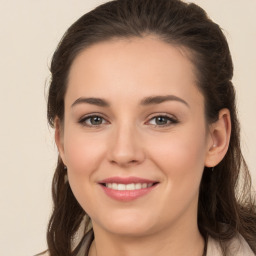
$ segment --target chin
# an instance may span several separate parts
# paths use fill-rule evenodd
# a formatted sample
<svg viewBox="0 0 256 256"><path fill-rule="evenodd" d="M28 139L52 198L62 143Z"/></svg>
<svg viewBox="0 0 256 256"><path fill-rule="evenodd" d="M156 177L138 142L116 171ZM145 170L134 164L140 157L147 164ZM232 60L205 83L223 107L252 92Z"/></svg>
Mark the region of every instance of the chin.
<svg viewBox="0 0 256 256"><path fill-rule="evenodd" d="M148 235L155 232L154 228L152 224L152 220L150 221L149 222L149 218L142 218L138 216L133 216L126 214L122 217L112 216L107 219L102 220L100 226L108 232L116 235L138 237Z"/></svg>
<svg viewBox="0 0 256 256"><path fill-rule="evenodd" d="M130 226L132 225L115 226L110 227L110 229L108 229L108 232L119 236L130 237L134 238L135 237L140 237L152 234L155 233L152 231L148 229L150 228L147 227L135 225L133 223L133 227Z"/></svg>

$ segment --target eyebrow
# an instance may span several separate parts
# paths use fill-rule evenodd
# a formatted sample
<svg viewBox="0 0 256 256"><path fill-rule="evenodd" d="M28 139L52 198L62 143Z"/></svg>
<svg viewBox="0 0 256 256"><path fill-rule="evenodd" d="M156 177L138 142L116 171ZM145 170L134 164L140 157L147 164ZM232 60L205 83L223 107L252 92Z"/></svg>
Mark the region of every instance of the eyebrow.
<svg viewBox="0 0 256 256"><path fill-rule="evenodd" d="M189 107L189 104L184 100L174 95L167 95L165 96L157 96L147 97L145 98L141 101L141 105L149 105L158 104L168 101L176 101L180 102L184 104L188 107Z"/></svg>
<svg viewBox="0 0 256 256"><path fill-rule="evenodd" d="M189 107L189 104L184 100L174 95L167 95L165 96L153 96L145 97L140 103L140 105L146 106L149 105L160 104L167 101L177 101L182 103ZM76 105L85 103L102 107L109 107L110 105L111 104L107 101L101 98L95 98L93 97L87 98L82 97L75 100L75 102L70 106L73 107Z"/></svg>
<svg viewBox="0 0 256 256"><path fill-rule="evenodd" d="M110 105L106 100L99 98L95 98L92 97L88 98L78 98L71 106L71 107L75 107L74 106L79 104L86 103L102 107L109 107Z"/></svg>

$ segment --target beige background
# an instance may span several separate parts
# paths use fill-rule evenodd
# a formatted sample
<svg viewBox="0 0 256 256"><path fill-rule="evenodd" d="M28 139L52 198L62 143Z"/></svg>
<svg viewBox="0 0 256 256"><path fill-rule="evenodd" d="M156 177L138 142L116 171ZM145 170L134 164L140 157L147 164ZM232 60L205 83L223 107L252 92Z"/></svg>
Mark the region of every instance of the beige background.
<svg viewBox="0 0 256 256"><path fill-rule="evenodd" d="M56 149L54 145L53 134L46 121L46 107L45 90L49 76L48 68L52 54L60 38L69 25L83 14L104 1L93 0L0 0L0 68L1 72L0 115L1 124L0 133L0 167L1 171L0 188L0 254L7 256L25 256L32 255L46 248L45 237L46 227L51 208L50 185L56 158ZM255 18L256 0L194 0L204 8L213 19L223 27L229 42L235 66L235 73L234 82L237 88L239 113L242 127L242 140L243 150L253 176L254 184L256 184L256 165L254 164L256 155L256 135L255 131L256 121L256 80L255 76L256 50L256 23Z"/></svg>

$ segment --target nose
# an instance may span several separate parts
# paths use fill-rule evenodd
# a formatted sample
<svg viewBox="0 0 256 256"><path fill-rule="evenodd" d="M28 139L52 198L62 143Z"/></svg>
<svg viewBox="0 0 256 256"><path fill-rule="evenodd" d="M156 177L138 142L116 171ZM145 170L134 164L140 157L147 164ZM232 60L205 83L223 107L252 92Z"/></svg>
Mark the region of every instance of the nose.
<svg viewBox="0 0 256 256"><path fill-rule="evenodd" d="M136 127L132 127L129 125L125 124L120 127L113 130L113 135L110 139L111 141L109 149L109 161L113 164L118 165L123 167L127 167L140 164L144 161L145 157L145 153L143 147L142 139Z"/></svg>

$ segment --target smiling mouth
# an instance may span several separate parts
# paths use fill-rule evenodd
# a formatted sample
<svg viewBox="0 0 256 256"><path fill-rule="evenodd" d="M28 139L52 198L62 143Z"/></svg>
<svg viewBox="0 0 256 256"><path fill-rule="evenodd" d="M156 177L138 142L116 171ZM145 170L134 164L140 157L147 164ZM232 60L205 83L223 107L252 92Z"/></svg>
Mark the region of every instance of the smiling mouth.
<svg viewBox="0 0 256 256"><path fill-rule="evenodd" d="M156 180L152 180L139 177L132 176L128 177L121 177L118 176L114 177L110 177L103 180L102 180L98 183L108 197L112 198L112 199L124 202L134 200L144 196L145 195L153 193L152 191L157 187L160 182Z"/></svg>
<svg viewBox="0 0 256 256"><path fill-rule="evenodd" d="M127 184L117 183L100 183L101 185L110 189L120 191L124 191L139 190L149 188L158 184L160 182L156 182L154 183L131 183Z"/></svg>

